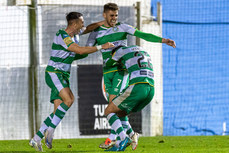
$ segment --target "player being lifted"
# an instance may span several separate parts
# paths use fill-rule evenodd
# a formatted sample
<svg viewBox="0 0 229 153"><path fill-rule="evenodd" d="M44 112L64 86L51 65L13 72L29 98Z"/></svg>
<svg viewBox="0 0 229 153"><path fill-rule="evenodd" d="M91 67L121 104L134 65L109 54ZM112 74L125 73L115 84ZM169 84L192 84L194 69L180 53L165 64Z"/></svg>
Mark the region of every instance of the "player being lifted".
<svg viewBox="0 0 229 153"><path fill-rule="evenodd" d="M118 14L119 8L117 4L113 3L108 3L104 5L103 16L106 22L91 33L88 39L87 45L90 46L103 44L107 42L112 42L116 46L121 46L119 45L126 46L127 44L127 35L132 35L144 39L144 40L152 42L165 43L171 46L175 44L173 40L161 38L150 33L145 33L127 24L118 22ZM113 98L121 92L121 88L127 84L126 77L124 69L119 69L117 65L108 66L104 65L103 70L103 74L105 87L106 91L109 95L109 104ZM132 140L132 149L135 150L137 146L139 134L133 131L128 121L128 117L127 116L123 117L120 117L121 122L122 121L124 129L129 136ZM111 133L104 143L100 144L100 148L107 149L115 144L116 138L118 142L120 142L120 138L116 136L116 132L111 127ZM112 49L102 49L101 51L104 62L111 58L111 53Z"/></svg>
<svg viewBox="0 0 229 153"><path fill-rule="evenodd" d="M146 105L150 103L153 98L154 94L154 77L153 66L151 62L151 59L148 53L142 48L138 46L134 46L124 47L119 46L113 50L112 54L112 58L106 62L106 66L111 66L118 61L125 66L127 70L130 77L128 86L123 90L123 92L118 95L110 102L105 110L105 114L111 127L116 131L121 140L121 143L116 143L113 147L108 150L110 151L124 151L126 148L128 143L132 141L126 134L119 118L119 117L123 117L133 112L137 112L142 110ZM171 46L175 47L175 44Z"/></svg>
<svg viewBox="0 0 229 153"><path fill-rule="evenodd" d="M71 65L74 60L80 59L86 57L90 53L96 52L98 50L102 49L106 49L115 46L111 43L107 43L94 47L82 47L78 45L79 41L79 35L82 34L87 33L93 30L101 24L102 22L95 23L88 26L85 31L83 31L84 27L84 20L82 14L77 12L71 12L66 16L67 24L68 24L66 29L60 29L56 34L52 43L51 56L45 71L45 79L47 84L51 89L51 93L50 100L54 105L54 110L44 121L39 130L35 135L30 141L29 144L33 147L38 151L43 151L41 141L45 134L45 142L46 146L50 149L52 148L52 142L54 134L54 131L65 115L68 110L74 102L74 96L70 88L69 81Z"/></svg>

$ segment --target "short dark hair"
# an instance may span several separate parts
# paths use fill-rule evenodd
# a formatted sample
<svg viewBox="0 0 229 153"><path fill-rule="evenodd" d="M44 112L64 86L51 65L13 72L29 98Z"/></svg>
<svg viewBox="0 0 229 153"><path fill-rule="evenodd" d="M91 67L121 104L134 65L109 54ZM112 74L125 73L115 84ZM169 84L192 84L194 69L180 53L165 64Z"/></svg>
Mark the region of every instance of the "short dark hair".
<svg viewBox="0 0 229 153"><path fill-rule="evenodd" d="M104 13L110 10L113 11L119 10L119 8L117 4L115 3L108 3L104 5L104 12L103 10Z"/></svg>
<svg viewBox="0 0 229 153"><path fill-rule="evenodd" d="M76 20L80 18L78 17L84 16L80 13L78 12L70 12L66 15L66 19L69 25L70 24L71 24L73 20Z"/></svg>

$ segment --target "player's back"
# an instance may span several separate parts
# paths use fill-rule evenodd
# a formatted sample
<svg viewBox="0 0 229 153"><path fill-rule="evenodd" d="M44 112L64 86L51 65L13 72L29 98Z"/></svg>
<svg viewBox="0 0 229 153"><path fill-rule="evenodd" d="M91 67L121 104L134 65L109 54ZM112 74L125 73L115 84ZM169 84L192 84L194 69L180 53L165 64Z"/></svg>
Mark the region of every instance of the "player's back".
<svg viewBox="0 0 229 153"><path fill-rule="evenodd" d="M146 83L148 83L152 85L154 84L154 79L153 81L154 75L153 70L153 66L151 62L151 59L148 53L141 47L134 45L135 46L123 47L122 47L115 52L112 58L116 60L121 60L121 64L122 62L125 66L129 74L130 78L129 84Z"/></svg>

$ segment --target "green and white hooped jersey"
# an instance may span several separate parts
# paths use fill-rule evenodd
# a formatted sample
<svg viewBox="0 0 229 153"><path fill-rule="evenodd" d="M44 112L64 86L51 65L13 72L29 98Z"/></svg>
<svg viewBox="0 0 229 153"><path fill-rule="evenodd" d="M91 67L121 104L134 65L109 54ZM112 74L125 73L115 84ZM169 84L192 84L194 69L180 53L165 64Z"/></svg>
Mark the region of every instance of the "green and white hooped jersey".
<svg viewBox="0 0 229 153"><path fill-rule="evenodd" d="M116 46L121 46L119 45L126 46L127 46L127 35L134 35L136 28L133 27L129 25L122 23L117 23L115 27L109 27L101 26L92 32L89 37L87 42L87 46L93 46L96 44L101 45L106 43L109 42L113 43ZM111 58L111 52L113 48L108 48L110 49L104 49L100 50L102 54L103 60L104 62ZM105 73L116 70L118 68L116 67L105 67L105 63L104 65L104 73Z"/></svg>
<svg viewBox="0 0 229 153"><path fill-rule="evenodd" d="M151 62L151 59L148 53L142 48L138 46L135 45L127 47L122 47L115 51L115 52L112 57L113 61L117 61L121 60L121 64L122 62L125 66L129 74L129 85L131 85L139 83L148 83L153 86L154 84L154 80L153 66Z"/></svg>
<svg viewBox="0 0 229 153"><path fill-rule="evenodd" d="M65 29L60 29L56 34L54 38L50 55L50 58L47 66L46 71L53 72L61 72L69 74L70 72L72 62L75 60L76 53L67 50L67 49L71 44L76 43L78 44L79 42L79 35L75 35L75 36L71 38L64 30ZM80 35L82 32L81 30Z"/></svg>

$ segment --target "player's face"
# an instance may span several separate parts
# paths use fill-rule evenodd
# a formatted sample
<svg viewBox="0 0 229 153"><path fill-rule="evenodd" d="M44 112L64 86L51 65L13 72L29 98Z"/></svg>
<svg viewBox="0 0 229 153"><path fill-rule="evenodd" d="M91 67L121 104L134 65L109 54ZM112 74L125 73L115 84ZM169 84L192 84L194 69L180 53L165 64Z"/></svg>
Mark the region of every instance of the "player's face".
<svg viewBox="0 0 229 153"><path fill-rule="evenodd" d="M104 18L106 22L109 27L114 27L116 25L118 18L118 10L114 11L110 10L104 13L103 14Z"/></svg>
<svg viewBox="0 0 229 153"><path fill-rule="evenodd" d="M82 16L81 17L80 16L78 20L76 20L75 29L75 34L78 34L80 32L80 28L81 30L84 26L84 20Z"/></svg>

